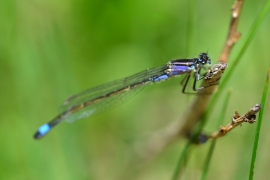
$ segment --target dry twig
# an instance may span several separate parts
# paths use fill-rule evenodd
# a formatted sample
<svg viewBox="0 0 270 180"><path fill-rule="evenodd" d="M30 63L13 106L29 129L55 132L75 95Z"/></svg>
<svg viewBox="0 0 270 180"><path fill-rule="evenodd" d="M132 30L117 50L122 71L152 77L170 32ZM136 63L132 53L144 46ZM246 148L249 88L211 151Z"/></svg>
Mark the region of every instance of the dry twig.
<svg viewBox="0 0 270 180"><path fill-rule="evenodd" d="M232 5L231 19L230 26L226 41L223 48L222 52L219 58L219 62L228 62L228 58L231 51L234 45L239 39L240 38L240 34L237 30L237 28L241 11L242 10L243 0L236 0L233 6Z"/></svg>
<svg viewBox="0 0 270 180"><path fill-rule="evenodd" d="M261 108L261 105L259 104L257 104L251 108L247 113L242 116L240 116L237 110L232 118L232 122L229 124L225 126L221 127L220 128L217 132L212 133L212 134L207 136L207 139L216 139L221 137L225 135L230 131L236 127L240 125L245 122L252 123L256 122L256 116L255 114L259 112Z"/></svg>
<svg viewBox="0 0 270 180"><path fill-rule="evenodd" d="M143 149L140 154L142 156L147 159L154 156L159 153L166 147L170 144L172 143L179 138L179 127L182 127L182 125L173 123L174 124L172 124L161 131L157 132L148 140L146 149ZM203 84L203 86L210 85L216 85L219 81L221 77L227 66L227 64L225 63L220 62L212 66L208 73L206 75ZM185 124L185 125L189 127L182 128L185 130L190 129L195 126L197 122L192 120L192 117L190 117L190 122ZM209 92L212 92L208 89L213 88L215 88L215 86L210 86L209 88L205 88L201 93L203 93L199 96L205 96L209 97L210 96ZM189 108L191 112L192 111L198 111L195 109ZM190 132L186 131L181 133L183 134L187 134ZM199 104L203 105L205 104L202 100Z"/></svg>
<svg viewBox="0 0 270 180"><path fill-rule="evenodd" d="M238 33L237 28L241 11L243 3L243 0L236 0L233 6L232 5L231 20L228 35L224 45L223 50L221 54L218 62L221 63L226 63L228 62L228 58L233 46L238 40L240 37L240 33ZM185 123L182 127L180 127L179 135L186 136L191 132L194 127L201 118L205 110L207 105L210 98L210 96L198 96L194 101L192 105L184 117ZM205 89L202 93L212 94L216 90L216 86ZM206 86L207 84L207 80L205 80L202 86Z"/></svg>
<svg viewBox="0 0 270 180"><path fill-rule="evenodd" d="M163 149L176 140L180 137L184 136L188 136L195 126L199 121L203 115L210 99L212 93L216 92L216 86L212 86L205 89L203 89L193 102L190 107L188 107L184 116L181 116L180 120L171 124L167 127L166 127L155 135L150 138L146 147L148 149L143 151L143 157L149 157L147 158L153 157L158 153L162 151ZM217 83L220 79L222 74L227 66L228 58L233 46L237 41L240 37L240 33L237 32L238 23L243 3L243 0L236 0L232 7L231 18L228 35L224 45L223 50L219 58L218 64L214 65L211 69L212 75L208 74L211 78L207 78L203 80L202 86L206 87L208 85L212 84L213 82ZM179 124L179 122L182 122L185 121L184 124Z"/></svg>

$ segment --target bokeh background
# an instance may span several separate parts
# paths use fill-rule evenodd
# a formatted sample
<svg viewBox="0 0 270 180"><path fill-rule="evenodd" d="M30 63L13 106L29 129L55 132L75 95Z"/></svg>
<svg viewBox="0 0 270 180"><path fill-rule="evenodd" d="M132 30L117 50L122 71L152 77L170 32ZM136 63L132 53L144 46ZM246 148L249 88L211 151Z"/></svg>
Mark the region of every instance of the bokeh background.
<svg viewBox="0 0 270 180"><path fill-rule="evenodd" d="M223 46L230 19L230 9L234 1L209 0L201 1L170 0L166 1L140 0L134 1L60 0L48 1L26 0L0 1L0 147L0 179L16 180L20 179L58 180L89 179L169 179L174 171L177 161L186 140L182 140L170 146L151 163L141 169L134 171L137 165L143 166L144 162L136 160L137 148L136 144L150 137L155 132L177 120L182 116L193 97L182 94L178 78L147 87L138 95L122 105L96 116L70 124L63 123L57 127L44 138L38 141L33 139L33 135L39 126L54 118L58 114L61 102L68 96L94 86L133 74L145 69L167 63L169 59L195 57L201 52L208 51L213 62L216 62ZM235 47L230 57L229 67L235 70L212 114L204 131L211 132L216 130L216 121L229 88L234 88L226 114L225 122L228 123L235 110L243 113L255 104L260 102L269 61L269 42L270 13L265 19L237 67L230 66L242 46L247 33L266 1L245 1L239 27L242 37ZM218 141L209 172L209 179L246 179L248 175L256 124L251 125L245 124ZM263 179L270 176L269 104L268 96L255 168L255 179ZM195 147L182 179L199 179L206 153L210 143Z"/></svg>

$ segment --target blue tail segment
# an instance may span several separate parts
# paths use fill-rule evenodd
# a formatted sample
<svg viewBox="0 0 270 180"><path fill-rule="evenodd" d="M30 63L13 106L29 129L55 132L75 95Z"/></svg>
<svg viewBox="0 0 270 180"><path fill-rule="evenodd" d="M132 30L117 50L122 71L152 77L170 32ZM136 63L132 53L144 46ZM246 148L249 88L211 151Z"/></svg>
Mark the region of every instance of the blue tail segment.
<svg viewBox="0 0 270 180"><path fill-rule="evenodd" d="M43 137L45 135L50 131L52 127L48 124L43 124L45 125L42 125L34 135L35 140L36 139L39 139Z"/></svg>
<svg viewBox="0 0 270 180"><path fill-rule="evenodd" d="M40 139L44 136L50 131L51 131L52 128L61 122L62 122L63 118L62 120L62 114L60 114L51 121L46 124L42 125L37 131L34 135L34 139Z"/></svg>

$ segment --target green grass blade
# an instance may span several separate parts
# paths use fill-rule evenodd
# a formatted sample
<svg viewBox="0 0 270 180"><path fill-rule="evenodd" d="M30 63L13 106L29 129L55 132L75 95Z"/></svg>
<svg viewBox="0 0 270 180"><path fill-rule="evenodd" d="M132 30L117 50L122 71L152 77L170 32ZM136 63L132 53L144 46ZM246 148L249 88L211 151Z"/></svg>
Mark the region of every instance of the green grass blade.
<svg viewBox="0 0 270 180"><path fill-rule="evenodd" d="M202 173L201 180L205 180L207 176L210 164L214 150L216 144L216 140L213 140L211 143L207 156L205 161L204 168Z"/></svg>
<svg viewBox="0 0 270 180"><path fill-rule="evenodd" d="M201 180L205 180L207 176L210 164L211 159L212 157L216 142L215 138L211 143L207 156L205 161L204 168L202 173ZM227 94L227 98L225 100L223 104L222 110L220 114L220 116L217 122L217 127L218 129L220 125L224 123L223 122L225 118L226 111L228 106L228 104L231 94L232 90L229 90Z"/></svg>
<svg viewBox="0 0 270 180"><path fill-rule="evenodd" d="M254 170L256 158L258 145L260 133L260 129L261 127L263 114L266 100L268 90L269 82L270 70L270 66L267 73L267 76L266 80L262 97L261 104L261 109L259 114L258 121L256 129L256 133L254 142L252 156L251 163L250 167L249 180L253 180Z"/></svg>
<svg viewBox="0 0 270 180"><path fill-rule="evenodd" d="M177 180L179 176L183 166L186 161L186 158L189 157L190 150L192 145L195 143L193 142L197 142L197 139L201 132L202 128L206 122L206 120L210 111L208 109L204 114L202 118L196 126L193 132L192 132L190 140L187 143L180 156L176 167L173 175L172 180Z"/></svg>
<svg viewBox="0 0 270 180"><path fill-rule="evenodd" d="M270 0L268 0L266 4L264 6L260 13L256 19L253 23L248 33L243 46L240 50L235 60L229 65L233 68L228 68L228 69L226 72L226 73L222 79L222 83L219 85L219 89L221 90L223 89L225 85L228 81L232 74L235 68L240 61L241 58L247 49L250 44L250 43L257 31L263 20L266 16L268 12L270 9Z"/></svg>
<svg viewBox="0 0 270 180"><path fill-rule="evenodd" d="M186 145L182 152L180 156L177 164L173 175L172 180L177 180L179 176L182 169L183 165L186 161L186 157L188 157L188 152L189 154L192 143L190 140Z"/></svg>

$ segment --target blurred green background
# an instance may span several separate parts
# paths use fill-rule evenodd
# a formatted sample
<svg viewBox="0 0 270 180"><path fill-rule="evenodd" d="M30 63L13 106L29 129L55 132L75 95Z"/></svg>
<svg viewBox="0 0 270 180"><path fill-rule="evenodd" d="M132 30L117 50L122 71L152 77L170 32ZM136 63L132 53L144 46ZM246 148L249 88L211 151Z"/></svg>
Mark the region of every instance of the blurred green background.
<svg viewBox="0 0 270 180"><path fill-rule="evenodd" d="M135 166L143 166L144 161L136 161L137 143L150 137L155 132L181 117L193 97L182 94L179 78L146 87L141 93L124 104L96 116L71 124L63 123L57 127L44 138L38 141L34 140L32 136L39 126L54 118L58 113L61 102L68 96L94 86L133 74L145 69L167 63L170 59L192 57L206 51L210 54L212 61L216 62L227 34L230 17L230 9L234 1L218 1L214 0L198 1L171 0L165 1L142 0L132 1L63 0L45 1L29 0L19 1L0 1L0 101L0 179L16 180L21 179L57 180L80 179L167 179L171 177L181 151L186 141L182 140L170 146L150 164L134 173ZM229 122L235 110L244 113L255 104L260 102L269 61L269 40L270 14L268 14L238 66L229 68L236 69L207 124L206 131L211 132L216 130L216 120L222 110L221 107L227 90L232 87L233 91L226 116L225 125ZM245 124L218 141L209 172L209 179L247 179L256 125ZM268 131L270 114L268 96L255 169L255 179L263 179L270 176L270 140ZM242 46L245 36L266 1L245 1L239 27L242 37L233 50L230 59L231 63ZM182 179L199 179L206 152L210 143L195 148Z"/></svg>

